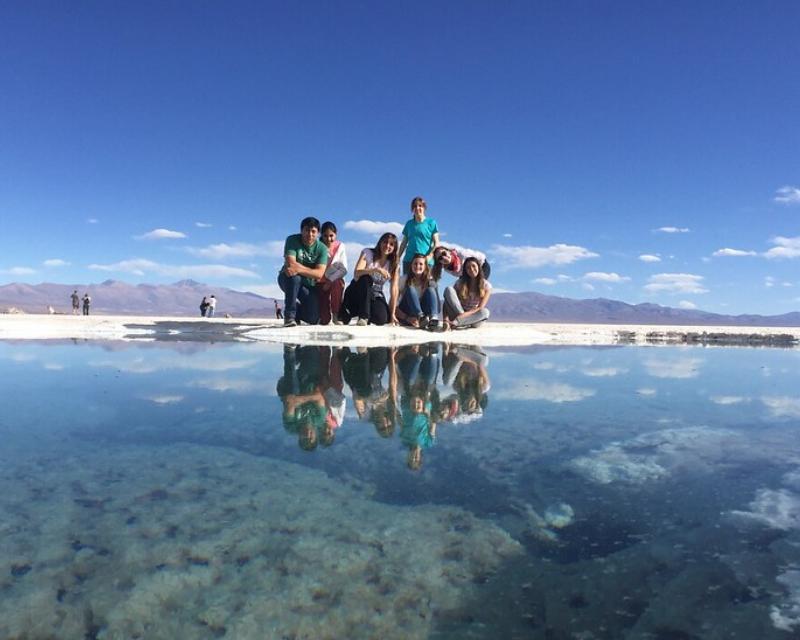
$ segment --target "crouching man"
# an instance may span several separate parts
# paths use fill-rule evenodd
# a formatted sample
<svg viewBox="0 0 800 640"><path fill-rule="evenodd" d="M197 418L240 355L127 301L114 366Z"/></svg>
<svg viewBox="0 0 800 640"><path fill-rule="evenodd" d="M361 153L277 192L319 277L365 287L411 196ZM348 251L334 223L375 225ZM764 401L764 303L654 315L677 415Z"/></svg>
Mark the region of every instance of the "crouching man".
<svg viewBox="0 0 800 640"><path fill-rule="evenodd" d="M307 217L301 221L301 233L289 235L286 239L284 247L284 265L278 275L278 283L284 294L284 326L289 327L296 326L300 320L309 324L317 324L319 320L319 309L316 283L324 275L328 258L328 248L318 239L320 226L319 220L313 217Z"/></svg>

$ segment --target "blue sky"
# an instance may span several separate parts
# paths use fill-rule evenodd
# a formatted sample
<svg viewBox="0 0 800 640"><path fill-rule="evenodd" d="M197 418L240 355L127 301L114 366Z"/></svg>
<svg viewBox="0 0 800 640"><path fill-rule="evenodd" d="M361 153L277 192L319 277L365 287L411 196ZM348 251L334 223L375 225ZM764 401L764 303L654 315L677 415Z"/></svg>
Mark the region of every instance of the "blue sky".
<svg viewBox="0 0 800 640"><path fill-rule="evenodd" d="M0 219L3 232L0 281L83 283L114 279L132 282L172 282L185 278L273 295L283 240L307 214L336 221L353 261L359 247L374 243L375 231L404 223L412 196L424 195L447 243L478 249L490 256L495 288L578 297L605 297L730 313L782 313L800 308L800 5L796 2L244 2L10 2L0 4Z"/></svg>

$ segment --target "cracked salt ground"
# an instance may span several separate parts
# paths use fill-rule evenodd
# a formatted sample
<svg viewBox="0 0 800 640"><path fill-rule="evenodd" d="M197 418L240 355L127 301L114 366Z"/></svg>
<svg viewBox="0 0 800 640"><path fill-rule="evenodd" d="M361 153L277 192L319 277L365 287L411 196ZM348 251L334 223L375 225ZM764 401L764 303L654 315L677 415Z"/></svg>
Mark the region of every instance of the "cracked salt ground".
<svg viewBox="0 0 800 640"><path fill-rule="evenodd" d="M244 344L107 342L60 345L0 344L4 414L0 419L0 637L39 638L342 638L790 638L800 632L800 461L797 356L793 351L657 348L493 350L467 345L421 345L375 349Z"/></svg>

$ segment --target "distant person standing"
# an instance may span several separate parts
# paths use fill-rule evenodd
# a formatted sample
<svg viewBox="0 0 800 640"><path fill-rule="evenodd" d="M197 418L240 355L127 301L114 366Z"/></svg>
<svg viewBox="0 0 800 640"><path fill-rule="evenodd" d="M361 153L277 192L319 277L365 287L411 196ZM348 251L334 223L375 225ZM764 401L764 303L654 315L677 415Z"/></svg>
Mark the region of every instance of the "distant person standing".
<svg viewBox="0 0 800 640"><path fill-rule="evenodd" d="M72 309L72 315L79 315L80 303L80 298L76 289L71 295Z"/></svg>
<svg viewBox="0 0 800 640"><path fill-rule="evenodd" d="M207 300L207 304L206 317L213 318L217 301L216 300L215 295L211 295Z"/></svg>
<svg viewBox="0 0 800 640"><path fill-rule="evenodd" d="M208 300L206 296L204 296L199 306L201 317L205 317L208 306Z"/></svg>
<svg viewBox="0 0 800 640"><path fill-rule="evenodd" d="M274 301L275 309L275 313L276 319L283 319L283 314L282 309L278 300L276 298Z"/></svg>
<svg viewBox="0 0 800 640"><path fill-rule="evenodd" d="M88 317L91 303L91 298L87 291L84 295L82 300L83 304L83 315Z"/></svg>

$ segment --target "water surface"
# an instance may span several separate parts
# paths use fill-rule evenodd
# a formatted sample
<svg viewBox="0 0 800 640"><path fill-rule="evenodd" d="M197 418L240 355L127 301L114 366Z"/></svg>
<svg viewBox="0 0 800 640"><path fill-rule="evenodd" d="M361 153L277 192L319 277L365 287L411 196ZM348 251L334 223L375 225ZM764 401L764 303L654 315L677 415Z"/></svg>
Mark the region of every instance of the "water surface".
<svg viewBox="0 0 800 640"><path fill-rule="evenodd" d="M463 345L426 345L389 350L194 343L0 343L2 379L0 433L0 638L788 638L800 633L800 405L796 350L665 347L484 349Z"/></svg>

